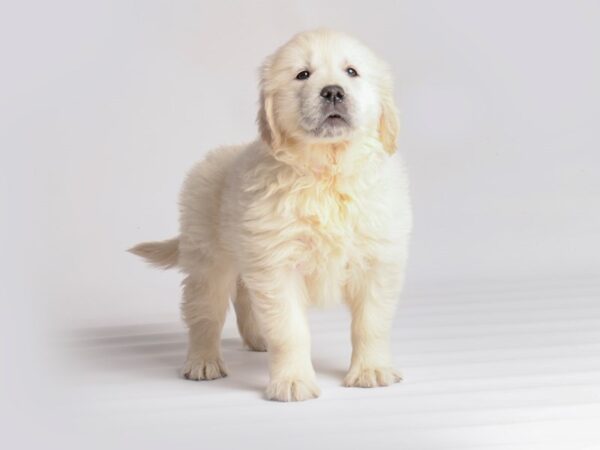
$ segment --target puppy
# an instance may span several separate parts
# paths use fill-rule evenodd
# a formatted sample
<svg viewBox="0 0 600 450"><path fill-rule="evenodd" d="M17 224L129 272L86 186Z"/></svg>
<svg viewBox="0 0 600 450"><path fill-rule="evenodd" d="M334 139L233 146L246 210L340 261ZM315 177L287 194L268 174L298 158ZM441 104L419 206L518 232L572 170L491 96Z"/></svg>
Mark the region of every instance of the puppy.
<svg viewBox="0 0 600 450"><path fill-rule="evenodd" d="M220 336L231 297L234 304L239 332L250 350L269 352L270 381L266 390L268 400L299 401L319 396L310 353L310 337L306 314L307 306L335 304L343 300L352 312L352 359L343 384L358 387L386 386L401 380L400 373L393 368L389 343L393 314L401 289L412 219L406 176L395 152L398 123L389 70L368 48L346 34L325 30L299 33L267 59L261 69L259 124L260 137L248 145L223 147L211 153L191 170L184 184L180 200L180 236L170 240L140 244L129 250L161 268L178 267L186 276L183 282L182 313L189 330L189 350L183 373L187 379L214 380L227 375L220 351Z"/></svg>

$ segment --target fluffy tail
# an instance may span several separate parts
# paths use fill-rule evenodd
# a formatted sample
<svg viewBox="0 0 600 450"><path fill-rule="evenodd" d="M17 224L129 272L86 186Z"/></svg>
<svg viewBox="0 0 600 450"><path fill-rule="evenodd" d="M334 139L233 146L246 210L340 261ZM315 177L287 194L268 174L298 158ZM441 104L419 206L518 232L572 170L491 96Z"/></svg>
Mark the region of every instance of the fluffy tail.
<svg viewBox="0 0 600 450"><path fill-rule="evenodd" d="M171 268L177 265L179 256L179 238L176 238L157 242L149 242L141 243L127 250L128 251L144 258L149 263L155 266L166 269Z"/></svg>

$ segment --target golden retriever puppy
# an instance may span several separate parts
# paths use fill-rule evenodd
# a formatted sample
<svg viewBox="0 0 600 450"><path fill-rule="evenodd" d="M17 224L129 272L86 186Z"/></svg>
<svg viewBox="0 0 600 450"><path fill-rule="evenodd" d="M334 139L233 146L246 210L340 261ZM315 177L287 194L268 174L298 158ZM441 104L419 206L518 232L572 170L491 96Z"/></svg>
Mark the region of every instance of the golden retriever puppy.
<svg viewBox="0 0 600 450"><path fill-rule="evenodd" d="M220 350L220 336L231 297L234 304L240 334L249 349L269 352L270 381L266 390L266 398L282 401L306 400L319 396L310 352L311 347L306 307L346 302L352 314L352 360L343 384L360 387L384 386L400 381L400 373L393 368L389 343L393 314L403 281L411 219L407 182L403 167L395 153L398 121L392 94L392 80L387 66L360 42L344 34L326 30L299 33L267 59L261 69L259 124L260 137L248 145L224 147L212 152L189 172L181 193L180 235L173 240L139 244L130 251L163 268L178 267L184 274L182 314L189 328L189 352L182 374L192 380L208 380L227 376Z"/></svg>

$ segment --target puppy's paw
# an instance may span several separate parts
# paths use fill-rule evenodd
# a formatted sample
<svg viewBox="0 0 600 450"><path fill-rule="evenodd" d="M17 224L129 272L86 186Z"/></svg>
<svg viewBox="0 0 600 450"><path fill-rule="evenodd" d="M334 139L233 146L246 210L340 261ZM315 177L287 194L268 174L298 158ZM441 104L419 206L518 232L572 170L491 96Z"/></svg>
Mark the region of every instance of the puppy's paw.
<svg viewBox="0 0 600 450"><path fill-rule="evenodd" d="M320 390L313 379L293 378L295 379L276 379L271 381L268 386L266 392L266 397L271 400L286 402L297 401L302 401L317 398L320 394Z"/></svg>
<svg viewBox="0 0 600 450"><path fill-rule="evenodd" d="M228 376L227 375L227 371L223 363L220 359L209 360L201 359L196 359L192 360L188 360L185 364L182 370L182 374L184 378L192 380L212 380Z"/></svg>
<svg viewBox="0 0 600 450"><path fill-rule="evenodd" d="M387 386L401 381L402 379L400 372L390 367L363 367L358 369L351 368L344 380L344 385L348 387L360 387L367 388L381 386Z"/></svg>

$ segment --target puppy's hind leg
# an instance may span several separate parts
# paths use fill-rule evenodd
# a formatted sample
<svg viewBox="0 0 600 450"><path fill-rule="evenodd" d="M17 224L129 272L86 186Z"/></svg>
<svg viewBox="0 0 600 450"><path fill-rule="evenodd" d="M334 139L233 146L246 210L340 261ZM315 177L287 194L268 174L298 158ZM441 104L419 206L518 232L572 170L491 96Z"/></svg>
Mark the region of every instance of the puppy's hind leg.
<svg viewBox="0 0 600 450"><path fill-rule="evenodd" d="M184 279L182 311L184 319L189 327L189 346L187 360L183 369L183 376L188 379L199 380L209 380L224 377L228 374L221 357L220 344L221 333L224 323L229 302L229 298L234 286L235 276L229 268L221 264L198 269Z"/></svg>
<svg viewBox="0 0 600 450"><path fill-rule="evenodd" d="M251 307L251 299L247 288L241 279L238 277L236 293L234 300L234 306L236 314L238 329L246 346L251 350L262 352L266 351L266 343L260 332L259 327Z"/></svg>

